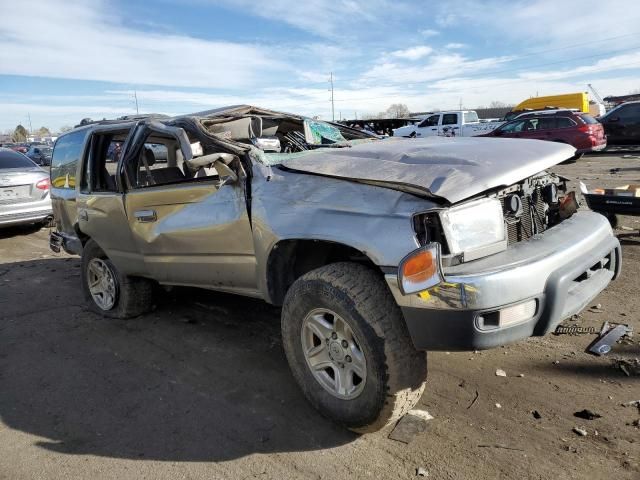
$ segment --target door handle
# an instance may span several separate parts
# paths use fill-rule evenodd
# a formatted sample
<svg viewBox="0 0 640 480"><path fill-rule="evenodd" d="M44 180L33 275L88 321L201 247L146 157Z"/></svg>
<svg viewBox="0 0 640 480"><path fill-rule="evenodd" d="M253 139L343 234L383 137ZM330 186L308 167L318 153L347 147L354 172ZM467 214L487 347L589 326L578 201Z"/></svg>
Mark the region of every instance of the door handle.
<svg viewBox="0 0 640 480"><path fill-rule="evenodd" d="M155 222L157 220L157 216L156 211L152 210L142 210L134 212L134 215L137 221L143 223L151 222Z"/></svg>
<svg viewBox="0 0 640 480"><path fill-rule="evenodd" d="M436 128L432 128L432 131L436 131L438 129Z"/></svg>

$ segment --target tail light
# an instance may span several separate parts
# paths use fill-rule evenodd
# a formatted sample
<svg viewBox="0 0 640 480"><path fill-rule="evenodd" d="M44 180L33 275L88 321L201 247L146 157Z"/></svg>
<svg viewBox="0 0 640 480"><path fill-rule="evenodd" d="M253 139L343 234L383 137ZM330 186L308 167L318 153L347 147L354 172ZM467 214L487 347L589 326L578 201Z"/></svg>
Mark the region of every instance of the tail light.
<svg viewBox="0 0 640 480"><path fill-rule="evenodd" d="M36 183L36 188L40 190L49 190L50 188L50 180L47 178Z"/></svg>
<svg viewBox="0 0 640 480"><path fill-rule="evenodd" d="M592 133L592 130L590 125L586 125L586 124L578 127L578 131L579 131L583 133Z"/></svg>

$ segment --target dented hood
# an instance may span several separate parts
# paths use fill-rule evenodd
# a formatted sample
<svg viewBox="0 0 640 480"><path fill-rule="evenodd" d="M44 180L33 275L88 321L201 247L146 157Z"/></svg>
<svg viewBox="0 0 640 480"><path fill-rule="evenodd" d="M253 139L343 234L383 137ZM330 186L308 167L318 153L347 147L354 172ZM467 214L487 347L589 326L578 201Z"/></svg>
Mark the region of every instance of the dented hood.
<svg viewBox="0 0 640 480"><path fill-rule="evenodd" d="M442 199L450 203L456 203L493 188L511 185L574 156L575 148L564 144L535 140L488 138L462 138L433 137L422 139L406 139L392 138L364 143L344 148L330 148L318 150L283 160L280 165L292 170L382 185Z"/></svg>

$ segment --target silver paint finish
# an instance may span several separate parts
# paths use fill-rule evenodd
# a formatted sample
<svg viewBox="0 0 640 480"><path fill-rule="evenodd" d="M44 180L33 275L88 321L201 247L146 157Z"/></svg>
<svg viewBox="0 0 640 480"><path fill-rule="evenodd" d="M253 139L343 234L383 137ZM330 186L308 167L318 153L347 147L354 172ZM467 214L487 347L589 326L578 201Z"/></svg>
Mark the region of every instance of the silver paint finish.
<svg viewBox="0 0 640 480"><path fill-rule="evenodd" d="M47 172L34 164L32 168L0 169L0 189L15 190L19 189L24 195L14 198L5 198L0 194L0 226L6 226L40 221L52 215L52 205L49 190L43 190L36 188L36 184L43 180L47 180L49 176Z"/></svg>
<svg viewBox="0 0 640 480"><path fill-rule="evenodd" d="M520 140L493 138L460 138L432 137L423 139L411 139L391 138L380 141L361 143L350 148L323 149L283 161L281 165L294 170L341 178L417 188L425 195L443 199L452 204L472 197L493 188L511 185L572 157L576 150L569 145L535 140Z"/></svg>
<svg viewBox="0 0 640 480"><path fill-rule="evenodd" d="M459 309L482 310L519 302L526 299L543 295L550 275L558 271L567 270L593 256L604 257L618 244L605 217L594 212L578 212L568 219L532 239L513 245L506 251L472 262L444 269L445 282L428 290L428 294L403 296L398 286L397 274L386 274L385 279L399 306L431 309Z"/></svg>

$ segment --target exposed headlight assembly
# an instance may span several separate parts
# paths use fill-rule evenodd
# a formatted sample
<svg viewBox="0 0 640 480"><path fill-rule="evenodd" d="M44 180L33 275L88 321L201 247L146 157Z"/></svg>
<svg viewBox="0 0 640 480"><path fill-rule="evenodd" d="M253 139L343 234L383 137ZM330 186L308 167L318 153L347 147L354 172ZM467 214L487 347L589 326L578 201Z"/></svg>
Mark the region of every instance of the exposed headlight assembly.
<svg viewBox="0 0 640 480"><path fill-rule="evenodd" d="M494 198L485 198L441 211L440 216L442 225L451 255L462 255L462 261L469 261L489 255L507 249L507 240L502 208L500 201Z"/></svg>

